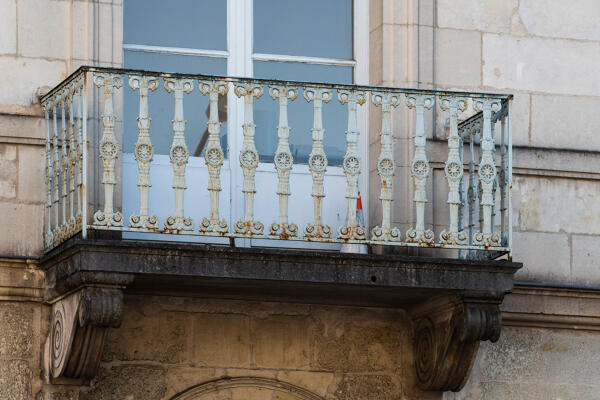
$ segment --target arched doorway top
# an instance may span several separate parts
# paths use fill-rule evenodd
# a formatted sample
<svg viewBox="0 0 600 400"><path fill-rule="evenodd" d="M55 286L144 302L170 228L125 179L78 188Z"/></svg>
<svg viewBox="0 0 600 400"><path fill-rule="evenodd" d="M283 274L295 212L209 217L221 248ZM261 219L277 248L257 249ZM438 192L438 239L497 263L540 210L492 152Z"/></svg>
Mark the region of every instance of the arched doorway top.
<svg viewBox="0 0 600 400"><path fill-rule="evenodd" d="M174 396L169 400L200 400L202 397L211 393L230 389L247 388L253 388L269 390L275 392L282 392L288 394L296 400L325 400L316 394L298 386L285 382L274 379L259 377L226 377L193 386Z"/></svg>

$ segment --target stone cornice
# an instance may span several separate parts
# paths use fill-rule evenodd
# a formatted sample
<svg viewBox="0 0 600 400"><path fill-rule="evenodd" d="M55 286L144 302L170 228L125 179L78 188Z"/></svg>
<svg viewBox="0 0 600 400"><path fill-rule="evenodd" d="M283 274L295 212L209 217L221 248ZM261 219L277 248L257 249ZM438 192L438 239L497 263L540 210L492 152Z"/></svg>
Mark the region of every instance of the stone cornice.
<svg viewBox="0 0 600 400"><path fill-rule="evenodd" d="M600 331L600 290L570 287L534 286L533 285L516 285L512 293L507 296L502 306L503 325L507 326L596 331Z"/></svg>

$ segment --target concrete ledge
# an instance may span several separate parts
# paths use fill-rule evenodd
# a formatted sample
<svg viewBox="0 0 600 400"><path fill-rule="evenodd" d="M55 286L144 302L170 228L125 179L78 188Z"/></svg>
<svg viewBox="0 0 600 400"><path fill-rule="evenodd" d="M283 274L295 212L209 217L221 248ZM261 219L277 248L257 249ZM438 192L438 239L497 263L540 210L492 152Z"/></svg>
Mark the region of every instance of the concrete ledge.
<svg viewBox="0 0 600 400"><path fill-rule="evenodd" d="M600 331L600 291L591 289L542 286L517 285L511 294L507 295L501 307L502 311L502 322L504 326L533 327L542 328L596 331Z"/></svg>
<svg viewBox="0 0 600 400"><path fill-rule="evenodd" d="M237 248L199 244L156 242L151 241L82 239L74 238L49 253L40 260L40 267L47 271L47 300L52 300L88 284L125 284L127 293L230 298L349 305L408 307L436 295L443 295L452 292L468 292L481 293L501 299L513 287L513 275L522 265L505 261L476 261L455 259L378 255L343 254L335 252L258 248Z"/></svg>
<svg viewBox="0 0 600 400"><path fill-rule="evenodd" d="M34 260L26 258L8 257L0 257L0 301L28 301L39 302L43 300L44 290L44 272L38 269Z"/></svg>

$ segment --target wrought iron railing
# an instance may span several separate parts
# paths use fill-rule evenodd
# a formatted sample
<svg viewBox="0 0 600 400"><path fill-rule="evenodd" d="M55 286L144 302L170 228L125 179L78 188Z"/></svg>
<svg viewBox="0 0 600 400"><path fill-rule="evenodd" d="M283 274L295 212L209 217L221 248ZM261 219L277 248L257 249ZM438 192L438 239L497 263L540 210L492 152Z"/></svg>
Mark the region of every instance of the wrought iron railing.
<svg viewBox="0 0 600 400"><path fill-rule="evenodd" d="M83 66L41 99L47 125L46 156L47 215L45 225L45 248L52 248L79 232L85 237L89 230L96 230L224 237L447 248L466 250L489 250L491 254L510 253L512 243L511 228L511 180L512 174L511 119L511 95L486 93L299 82L167 73ZM291 190L290 174L296 167L289 145L288 108L300 95L313 106L312 150L308 158L308 167L312 180L312 193L306 195L306 202L312 197L313 219L301 228L289 220L288 202ZM220 143L219 98L229 91L244 99L243 140L239 153L234 155L243 173L243 213L238 219L232 210L229 220L223 217L219 199L225 152ZM207 171L208 203L193 206L203 207L206 217L195 221L188 217L184 205L186 186L185 171L191 156L187 147L183 103L188 93L208 97L208 134L203 153ZM331 100L347 107L347 132L328 132L328 135L345 135L345 154L341 167L345 180L345 223L332 227L324 223L322 212L325 196L324 183L328 162L323 145L322 106ZM172 94L174 112L169 160L172 168L172 181L157 190L172 190L174 207L163 221L155 216L149 198L154 151L152 141L160 133L150 132L151 117L147 103L157 90ZM278 186L268 207L272 210L272 224L255 219L256 174L259 158L255 145L254 100L265 91L279 106L279 124L268 128L277 138L277 148L272 157ZM425 112L435 107L438 115L446 115L447 137L429 140L446 148L442 166L446 181L446 227L436 235L426 221L425 212L431 170L425 128ZM361 156L359 136L369 134L360 130L357 121L358 110L370 103L380 110L381 126L374 142L377 158L371 179L378 182L379 214L371 216L371 229L359 223L356 210L359 197L359 175L369 175ZM412 119L410 143L413 160L406 164L412 181L399 191L413 194L413 204L400 212L410 213L411 224L405 232L394 226L393 209L396 163L392 126L392 111L402 109ZM138 132L133 152L137 166L137 212L125 216L119 211L123 189L121 179L121 146L115 128L124 118L137 118ZM138 91L138 115L123 114L119 97L125 90ZM473 115L461 123L458 115L468 109ZM198 180L186 183L199 186Z"/></svg>

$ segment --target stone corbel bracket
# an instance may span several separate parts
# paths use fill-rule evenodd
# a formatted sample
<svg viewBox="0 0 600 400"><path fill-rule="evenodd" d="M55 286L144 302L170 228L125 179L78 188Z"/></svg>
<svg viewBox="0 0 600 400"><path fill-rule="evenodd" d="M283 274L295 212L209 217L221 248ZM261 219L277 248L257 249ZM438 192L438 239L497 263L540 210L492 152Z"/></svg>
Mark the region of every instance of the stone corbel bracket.
<svg viewBox="0 0 600 400"><path fill-rule="evenodd" d="M53 380L65 378L76 380L84 380L93 378L98 368L102 355L106 335L109 327L115 328L120 326L123 312L123 287L99 286L86 286L61 298L52 304L52 316L51 327L46 344L46 366L49 377Z"/></svg>
<svg viewBox="0 0 600 400"><path fill-rule="evenodd" d="M436 391L460 391L467 382L480 342L488 340L495 342L499 339L501 326L501 314L499 307L503 296L487 296L466 295L462 294L435 298L417 306L411 310L414 339L413 344L415 365L418 384L423 390Z"/></svg>

